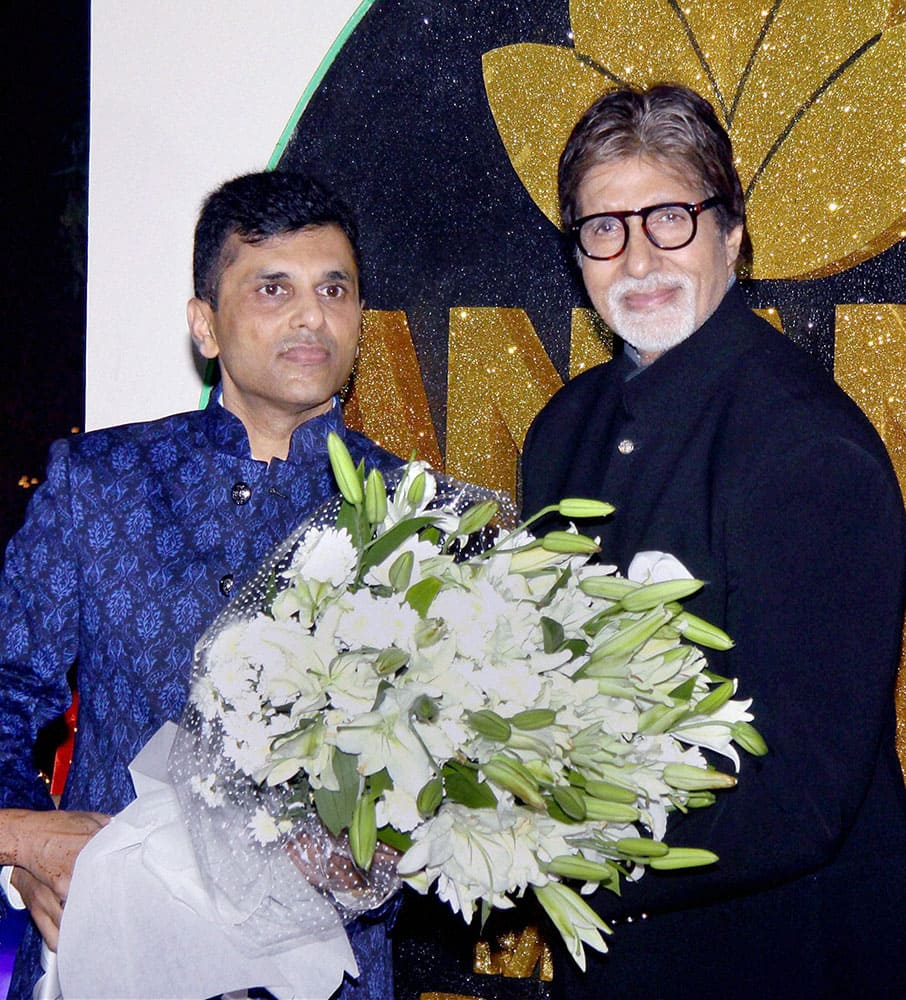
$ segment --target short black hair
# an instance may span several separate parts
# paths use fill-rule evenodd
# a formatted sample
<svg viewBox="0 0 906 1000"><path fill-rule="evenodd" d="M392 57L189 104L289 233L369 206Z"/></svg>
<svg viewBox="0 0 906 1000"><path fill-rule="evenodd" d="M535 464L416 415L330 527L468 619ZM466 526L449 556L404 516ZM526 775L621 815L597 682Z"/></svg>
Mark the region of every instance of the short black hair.
<svg viewBox="0 0 906 1000"><path fill-rule="evenodd" d="M359 267L358 228L354 215L346 203L320 182L308 175L286 171L268 171L246 174L228 181L206 197L195 228L193 260L194 295L216 309L219 280L229 263L226 247L231 236L235 235L243 242L253 245L277 236L294 233L307 228L331 225L337 225L349 239L357 267Z"/></svg>

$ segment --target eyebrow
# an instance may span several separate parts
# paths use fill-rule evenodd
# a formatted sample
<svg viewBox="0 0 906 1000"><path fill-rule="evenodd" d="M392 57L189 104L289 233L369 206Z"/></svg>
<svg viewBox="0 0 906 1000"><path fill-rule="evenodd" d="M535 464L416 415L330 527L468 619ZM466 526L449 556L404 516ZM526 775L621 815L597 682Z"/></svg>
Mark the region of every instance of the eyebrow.
<svg viewBox="0 0 906 1000"><path fill-rule="evenodd" d="M292 276L289 272L283 271L269 271L265 272L258 272L253 277L254 281L276 282L286 280L292 280ZM354 279L352 272L342 269L335 269L326 272L320 279L322 281L347 281L352 282Z"/></svg>

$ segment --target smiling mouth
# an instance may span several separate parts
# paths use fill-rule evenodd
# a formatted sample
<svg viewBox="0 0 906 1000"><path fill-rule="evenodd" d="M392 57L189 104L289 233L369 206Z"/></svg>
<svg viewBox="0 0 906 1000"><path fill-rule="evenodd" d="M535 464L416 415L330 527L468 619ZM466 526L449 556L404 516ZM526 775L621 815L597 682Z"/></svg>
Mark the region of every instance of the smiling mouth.
<svg viewBox="0 0 906 1000"><path fill-rule="evenodd" d="M680 286L672 285L664 285L649 291L639 292L628 292L623 295L622 300L625 307L630 310L640 312L656 309L672 303L680 290Z"/></svg>

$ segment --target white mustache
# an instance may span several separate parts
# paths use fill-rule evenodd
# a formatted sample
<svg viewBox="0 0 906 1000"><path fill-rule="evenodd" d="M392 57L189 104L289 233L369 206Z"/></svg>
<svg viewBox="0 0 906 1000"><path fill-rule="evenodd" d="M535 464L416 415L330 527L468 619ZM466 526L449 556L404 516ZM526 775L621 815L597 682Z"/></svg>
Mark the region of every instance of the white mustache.
<svg viewBox="0 0 906 1000"><path fill-rule="evenodd" d="M688 290L691 286L691 279L684 275L677 275L665 276L653 274L640 279L629 276L622 278L610 286L609 293L612 301L621 299L628 295L637 294L645 294L670 289L684 289Z"/></svg>

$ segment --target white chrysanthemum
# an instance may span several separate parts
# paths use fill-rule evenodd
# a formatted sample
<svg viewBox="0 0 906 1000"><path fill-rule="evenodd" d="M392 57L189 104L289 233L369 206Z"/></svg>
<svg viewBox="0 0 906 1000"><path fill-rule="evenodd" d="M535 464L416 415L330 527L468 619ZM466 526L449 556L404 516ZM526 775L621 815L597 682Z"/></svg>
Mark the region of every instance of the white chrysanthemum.
<svg viewBox="0 0 906 1000"><path fill-rule="evenodd" d="M205 674L196 678L193 684L190 700L196 707L204 719L209 721L218 718L222 710L222 702L218 688L209 674Z"/></svg>
<svg viewBox="0 0 906 1000"><path fill-rule="evenodd" d="M293 620L277 622L262 614L249 622L243 641L238 644L239 653L245 659L260 665L260 675L256 688L261 701L277 705L300 701L307 706L306 711L313 710L325 704L324 687L330 663L335 653L334 644L328 636L312 635L303 630Z"/></svg>
<svg viewBox="0 0 906 1000"><path fill-rule="evenodd" d="M242 653L242 648L249 628L255 620L248 622L234 622L227 624L216 637L208 652L208 673L223 700L232 703L242 694L254 690L258 673Z"/></svg>
<svg viewBox="0 0 906 1000"><path fill-rule="evenodd" d="M219 787L217 777L214 773L203 776L195 774L190 777L189 784L190 790L204 801L210 808L215 808L224 804L225 798L222 791Z"/></svg>
<svg viewBox="0 0 906 1000"><path fill-rule="evenodd" d="M282 575L286 578L299 577L307 581L313 580L339 587L347 585L353 581L358 561L358 555L350 535L345 529L327 528L311 528L306 533L293 555L291 564Z"/></svg>
<svg viewBox="0 0 906 1000"><path fill-rule="evenodd" d="M544 686L543 676L537 673L533 664L525 660L518 659L505 662L499 666L495 663L489 663L476 669L473 676L473 682L484 691L487 705L506 716L538 706Z"/></svg>
<svg viewBox="0 0 906 1000"><path fill-rule="evenodd" d="M286 820L277 821L264 807L259 807L252 817L248 825L255 840L264 845L275 842L284 834L289 833L292 828L292 824Z"/></svg>
<svg viewBox="0 0 906 1000"><path fill-rule="evenodd" d="M530 605L510 602L485 579L474 580L470 589L444 588L437 596L431 606L430 615L443 619L461 655L479 663L489 662L502 663L527 655L532 649L527 637L533 633L538 615Z"/></svg>
<svg viewBox="0 0 906 1000"><path fill-rule="evenodd" d="M418 613L398 595L379 597L365 587L347 596L342 603L343 614L336 623L336 638L350 648L364 648L381 649L395 646L404 650L415 650L415 632L419 619Z"/></svg>

